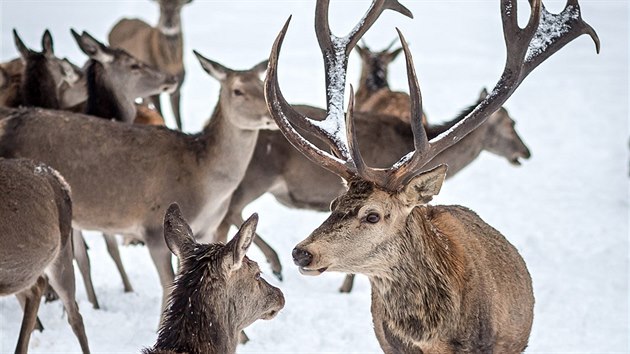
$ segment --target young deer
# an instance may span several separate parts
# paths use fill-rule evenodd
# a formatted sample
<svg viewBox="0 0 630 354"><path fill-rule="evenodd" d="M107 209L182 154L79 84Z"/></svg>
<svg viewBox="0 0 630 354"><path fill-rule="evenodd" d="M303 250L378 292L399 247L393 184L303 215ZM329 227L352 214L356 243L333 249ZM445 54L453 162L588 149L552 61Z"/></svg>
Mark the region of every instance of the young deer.
<svg viewBox="0 0 630 354"><path fill-rule="evenodd" d="M318 275L328 270L364 274L369 277L372 290L372 314L376 335L384 353L519 353L525 350L532 324L534 300L530 277L524 262L514 247L496 230L484 222L473 212L461 206L432 206L426 205L439 191L446 174L446 166L442 165L427 171L427 163L439 153L471 133L508 99L525 77L548 57L582 34L590 34L599 51L599 41L593 29L582 20L577 0L570 0L562 13L555 15L546 11L539 0L532 0L528 25L522 30L517 23L516 0L501 0L501 10L507 53L506 67L496 87L461 121L446 132L429 141L421 121L422 111L421 95L408 47L399 31L406 58L411 100L412 129L415 149L388 168L372 168L366 164L358 147L353 111L354 96L351 89L347 115L338 107L343 107L347 57L360 38L386 8L410 14L397 0L375 0L366 15L348 36L341 38L332 35L328 26L328 0L318 0L316 8L316 32L324 58L327 76L328 114L325 122L317 122L292 109L280 92L277 75L278 55L289 23L282 29L272 49L265 87L265 93L271 114L289 141L310 159L348 181L348 191L331 203L331 216L293 250L294 261L304 275ZM327 142L333 153L317 148L295 130L294 125Z"/></svg>
<svg viewBox="0 0 630 354"><path fill-rule="evenodd" d="M32 109L13 110L0 108L0 157L28 157L47 163L61 172L72 187L75 210L73 224L78 229L98 230L106 233L127 235L139 238L145 242L158 271L163 289L164 305L174 276L171 264L171 255L162 238L162 224L163 210L174 201L179 202L196 236L212 236L224 216L231 195L242 178L253 152L259 129L276 129L262 95L263 85L259 77L266 69L266 60L247 71L235 71L197 55L203 67L221 83L220 97L210 122L201 133L192 135L184 134L161 127L152 127L122 124L75 113Z"/></svg>
<svg viewBox="0 0 630 354"><path fill-rule="evenodd" d="M192 353L223 354L235 353L240 331L259 319L271 320L283 307L285 301L281 291L264 280L256 263L245 256L253 240L258 219L257 213L244 222L236 236L227 244L203 244L197 243L177 204L173 204L168 209L164 218L164 237L169 248L180 261L180 267L164 315L164 320L160 328L156 344L150 349L145 349L144 354Z"/></svg>
<svg viewBox="0 0 630 354"><path fill-rule="evenodd" d="M30 336L36 324L37 314L43 291L46 285L46 279L59 295L68 314L68 321L78 339L83 352L88 353L89 349L82 318L75 300L75 281L72 260L71 226L72 218L72 206L69 187L59 173L43 164L24 159L0 159L0 194L3 198L0 204L0 296L15 294L23 307L24 314L15 353L27 353Z"/></svg>
<svg viewBox="0 0 630 354"><path fill-rule="evenodd" d="M176 90L170 94L171 105L178 128L182 129L182 123L180 109L180 89L185 77L185 70L183 60L183 38L181 20L181 9L193 0L156 0L160 5L160 17L156 28L138 19L122 19L110 31L108 41L113 48L122 48L140 60L162 71L175 76L179 84ZM152 101L160 114L162 114L159 96L153 96Z"/></svg>

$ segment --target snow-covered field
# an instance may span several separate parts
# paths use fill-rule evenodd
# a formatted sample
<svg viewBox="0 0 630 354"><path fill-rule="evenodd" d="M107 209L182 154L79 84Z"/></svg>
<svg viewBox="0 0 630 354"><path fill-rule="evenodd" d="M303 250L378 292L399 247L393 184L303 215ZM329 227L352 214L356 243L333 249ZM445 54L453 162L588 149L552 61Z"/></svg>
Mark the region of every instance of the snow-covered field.
<svg viewBox="0 0 630 354"><path fill-rule="evenodd" d="M535 320L528 353L628 353L628 3L624 0L582 0L583 16L599 33L603 52L597 56L589 37L581 37L538 68L505 105L518 123L517 128L534 155L518 169L487 153L445 185L435 203L453 203L468 206L505 235L521 251L532 275L536 295ZM289 14L294 15L280 60L280 80L288 101L324 106L323 68L313 29L314 1L195 1L184 10L187 76L182 94L185 130L198 131L216 103L219 85L202 71L192 53L193 49L234 69L249 68L267 57L276 34ZM251 342L239 348L238 353L377 353L381 351L373 334L369 309L369 284L361 276L352 295L337 293L343 274L325 274L317 278L301 276L290 260L290 250L324 219L327 214L287 209L266 195L247 208L260 213L259 231L278 250L284 265L284 282L277 282L267 270L266 278L281 287L288 303L275 320L257 322L247 330ZM503 68L504 50L497 0L402 1L415 13L414 21L388 11L365 37L372 48L384 48L395 36L394 26L399 26L410 42L422 88L425 107L431 121L447 120L474 100L482 86L492 86ZM156 273L145 247L123 247L122 256L136 291L126 295L100 236L94 232L89 238L96 290L102 309L93 310L87 300L82 282L78 280L78 298L92 352L130 353L155 343L161 293ZM157 7L150 0L114 1L0 0L0 61L16 57L10 30L17 27L26 44L38 48L43 30L48 27L54 35L56 53L81 64L85 59L70 36L69 29L86 30L104 41L111 25L121 16L139 16L153 23L157 20ZM74 353L80 349L58 303L41 305L40 316L47 330L32 336L30 346L32 353ZM13 297L0 299L0 353L14 351L22 312ZM331 6L333 32L341 34L352 28L370 2L334 0ZM389 71L393 88L407 90L403 60L397 60ZM348 83L358 82L358 56L352 56ZM564 5L562 1L547 1L548 9L558 12ZM268 270L260 253L255 250L250 255ZM523 10L527 1L518 1Z"/></svg>

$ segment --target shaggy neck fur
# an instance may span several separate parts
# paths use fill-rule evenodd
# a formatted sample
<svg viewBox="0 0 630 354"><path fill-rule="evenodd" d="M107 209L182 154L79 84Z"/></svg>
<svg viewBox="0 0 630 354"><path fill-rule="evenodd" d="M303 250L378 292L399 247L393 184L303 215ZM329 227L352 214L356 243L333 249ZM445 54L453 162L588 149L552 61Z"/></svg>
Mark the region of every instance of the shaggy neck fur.
<svg viewBox="0 0 630 354"><path fill-rule="evenodd" d="M434 222L441 212L438 207L425 206L427 207L416 207L409 216L403 230L389 241L392 245L383 245L382 249L389 250L392 254L385 257L392 260L391 271L380 275L370 277L374 301L379 301L383 311L380 318L374 318L375 321L382 321L388 332L407 345L432 340L444 334L443 329L448 328L452 321L456 321L458 316L460 300L458 293L463 284L464 263L460 246L439 229Z"/></svg>
<svg viewBox="0 0 630 354"><path fill-rule="evenodd" d="M222 257L221 251L223 246L215 244L195 244L194 248L186 251L186 257L181 260L181 270L174 282L173 288L155 346L151 349L143 351L146 354L161 353L165 352L199 354L228 354L235 353L240 329L234 321L234 316L223 312L223 309L232 309L234 306L224 288L226 282L220 269Z"/></svg>
<svg viewBox="0 0 630 354"><path fill-rule="evenodd" d="M361 78L361 82L365 83L367 90L372 93L384 88L389 88L387 77L387 68L382 65L377 58L372 58L369 65L363 70Z"/></svg>
<svg viewBox="0 0 630 354"><path fill-rule="evenodd" d="M113 87L102 64L94 60L90 60L86 71L88 96L85 112L86 114L106 119L112 119L123 122L132 123L136 115L136 110L134 102L130 101L128 102L117 93L120 91Z"/></svg>
<svg viewBox="0 0 630 354"><path fill-rule="evenodd" d="M60 109L58 97L57 86L52 75L47 67L47 58L42 54L37 53L29 56L24 69L23 79L21 87L22 99L22 104L26 106L32 106L50 109Z"/></svg>

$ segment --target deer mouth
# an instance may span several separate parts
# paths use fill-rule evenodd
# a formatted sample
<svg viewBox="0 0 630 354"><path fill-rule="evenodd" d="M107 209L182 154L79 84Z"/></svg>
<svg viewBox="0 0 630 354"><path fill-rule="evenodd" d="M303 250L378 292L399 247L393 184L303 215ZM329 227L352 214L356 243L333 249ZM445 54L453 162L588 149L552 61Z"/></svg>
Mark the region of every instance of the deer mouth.
<svg viewBox="0 0 630 354"><path fill-rule="evenodd" d="M317 276L321 274L327 270L329 268L327 267L319 268L315 269L303 267L299 267L299 272L303 275L313 276Z"/></svg>
<svg viewBox="0 0 630 354"><path fill-rule="evenodd" d="M261 319L266 320L270 320L274 318L278 313L280 311L276 310L272 310L262 315Z"/></svg>

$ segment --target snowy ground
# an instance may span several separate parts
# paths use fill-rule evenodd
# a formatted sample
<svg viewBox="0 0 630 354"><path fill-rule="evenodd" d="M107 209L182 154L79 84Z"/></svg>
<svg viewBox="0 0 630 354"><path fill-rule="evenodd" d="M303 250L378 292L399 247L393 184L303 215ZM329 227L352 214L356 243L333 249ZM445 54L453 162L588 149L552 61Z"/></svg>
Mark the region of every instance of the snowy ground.
<svg viewBox="0 0 630 354"><path fill-rule="evenodd" d="M588 37L581 37L535 71L506 104L534 157L518 169L488 153L446 184L435 203L457 203L471 208L505 235L520 250L532 274L536 297L535 320L528 353L627 353L628 348L628 8L627 1L582 0L584 18L599 32L603 51L598 57ZM183 96L185 126L188 131L197 131L210 114L216 101L218 84L203 73L191 52L193 48L215 60L237 69L251 67L267 57L273 39L289 14L295 15L281 54L280 81L290 102L324 105L323 68L312 28L314 1L196 1L184 11L187 75ZM368 282L359 276L355 291L348 296L337 293L342 274L325 274L317 278L300 276L290 259L290 250L325 218L327 214L285 209L267 195L250 206L248 212L258 211L261 216L259 231L278 251L285 267L283 283L275 281L268 270L266 278L283 288L288 304L274 321L259 321L247 330L252 342L239 348L240 353L380 353L371 326ZM370 46L381 49L395 37L394 25L401 28L411 45L428 115L435 120L450 118L474 99L483 85L492 86L502 70L504 53L497 0L403 1L416 15L415 21L388 12L365 37ZM92 310L79 280L77 297L93 352L122 353L135 352L154 343L161 294L156 274L145 247L122 248L122 254L136 292L126 295L99 235L89 237L96 289L102 310ZM137 16L156 22L157 7L149 1L34 1L0 0L0 60L16 57L10 32L16 26L26 43L38 49L44 27L53 32L57 54L81 63L83 59L69 33L69 27L90 32L101 40L119 16ZM47 330L33 335L30 347L33 353L74 352L80 350L58 303L41 305L40 316ZM14 298L0 299L0 353L11 352L15 347L21 314ZM369 1L332 1L332 27L337 34L349 30L363 13ZM390 75L395 89L407 89L403 61L394 62ZM356 55L351 60L348 82L356 83L359 71ZM559 1L546 2L551 11L559 11L564 4ZM260 253L251 252L252 257L264 263Z"/></svg>

